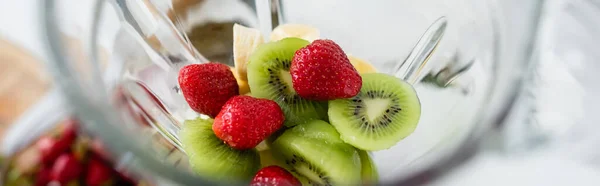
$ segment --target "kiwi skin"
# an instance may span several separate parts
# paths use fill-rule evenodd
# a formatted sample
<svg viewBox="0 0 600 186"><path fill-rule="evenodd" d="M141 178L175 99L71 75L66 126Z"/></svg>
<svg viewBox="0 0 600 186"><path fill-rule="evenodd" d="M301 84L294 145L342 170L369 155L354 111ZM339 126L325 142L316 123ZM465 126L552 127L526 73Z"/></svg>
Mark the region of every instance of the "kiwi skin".
<svg viewBox="0 0 600 186"><path fill-rule="evenodd" d="M352 185L361 183L361 162L360 157L356 149L350 145L344 143L339 139L339 135L332 126L325 122L320 120L316 120L302 125L298 125L292 128L287 130L276 139L271 146L273 150L275 157L280 162L285 162L284 167L294 174L298 176L299 180L303 180L309 184L340 185ZM312 176L307 176L307 171L311 172Z"/></svg>
<svg viewBox="0 0 600 186"><path fill-rule="evenodd" d="M212 119L199 119L185 121L183 126L179 133L180 140L183 148L189 159L189 163L192 170L200 176L214 181L232 183L249 183L260 167L260 159L258 154L255 149L239 151L230 147L219 139L212 131Z"/></svg>
<svg viewBox="0 0 600 186"><path fill-rule="evenodd" d="M329 109L328 113L330 122L340 134L343 141L360 149L370 151L387 149L393 146L401 140L408 136L415 130L420 118L421 112L421 104L414 88L406 82L389 75L380 73L369 73L365 74L361 74L363 81L363 85L358 95L352 98L346 99L329 100ZM382 110L381 114L367 125L365 123L366 114L369 109ZM387 98L379 100L390 100L392 106L388 105L387 108L380 108L386 106L378 104L368 104L375 100L367 97L387 96ZM357 117L356 113L360 113L361 118Z"/></svg>
<svg viewBox="0 0 600 186"><path fill-rule="evenodd" d="M272 100L278 103L282 109L286 118L284 125L289 127L304 123L318 119L322 120L327 118L327 102L321 102L304 99L297 95L292 86L291 77L289 70L293 56L297 50L311 43L303 39L290 37L281 40L260 45L250 57L247 68L248 78L248 83L253 96L259 98L264 98Z"/></svg>

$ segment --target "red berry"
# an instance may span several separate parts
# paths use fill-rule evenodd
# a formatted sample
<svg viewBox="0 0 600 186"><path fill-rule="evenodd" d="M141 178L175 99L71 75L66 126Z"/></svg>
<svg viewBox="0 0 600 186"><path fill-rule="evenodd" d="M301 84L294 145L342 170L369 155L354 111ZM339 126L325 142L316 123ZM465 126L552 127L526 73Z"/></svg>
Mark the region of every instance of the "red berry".
<svg viewBox="0 0 600 186"><path fill-rule="evenodd" d="M35 186L45 186L49 183L51 179L50 175L51 171L49 168L43 167L42 167L40 171L37 174L35 180Z"/></svg>
<svg viewBox="0 0 600 186"><path fill-rule="evenodd" d="M350 62L343 50L337 44L330 40L316 40L302 49L297 50L293 58L290 70L292 77L293 87L299 96L307 99L316 100L329 100L355 97L359 92L362 85L362 78Z"/></svg>
<svg viewBox="0 0 600 186"><path fill-rule="evenodd" d="M98 158L94 156L91 156L89 161L88 163L86 175L85 180L86 185L93 186L109 185L112 181L113 175L113 171L111 167L110 167L104 162Z"/></svg>
<svg viewBox="0 0 600 186"><path fill-rule="evenodd" d="M40 139L36 142L36 146L40 153L42 162L47 165L51 165L60 154L69 150L71 146L74 142L77 136L75 127L75 122L69 119L60 133L57 137L45 136Z"/></svg>
<svg viewBox="0 0 600 186"><path fill-rule="evenodd" d="M137 185L135 181L133 181L132 177L129 176L125 173L118 171L116 171L117 174L119 179L117 179L117 181L115 185L129 185L133 186Z"/></svg>
<svg viewBox="0 0 600 186"><path fill-rule="evenodd" d="M62 184L66 184L70 181L75 180L79 178L83 170L83 166L77 159L73 154L68 153L64 153L57 158L52 167L50 175L52 181L57 181Z"/></svg>
<svg viewBox="0 0 600 186"><path fill-rule="evenodd" d="M61 133L61 138L64 139L72 139L74 140L77 136L77 132L76 128L78 123L75 119L68 119L64 125L64 126Z"/></svg>
<svg viewBox="0 0 600 186"><path fill-rule="evenodd" d="M97 139L93 139L90 143L90 146L89 146L91 154L92 154L99 157L103 159L110 159L110 155L105 146L103 142Z"/></svg>
<svg viewBox="0 0 600 186"><path fill-rule="evenodd" d="M208 63L206 64L194 64L185 66L180 70L178 79L181 90L187 102L194 111L214 117L218 114L222 107L229 98L239 94L237 82L230 68L226 65L218 63Z"/></svg>
<svg viewBox="0 0 600 186"><path fill-rule="evenodd" d="M37 147L40 153L42 162L47 165L51 165L56 159L58 156L65 152L69 150L72 143L72 141L68 141L71 139L56 139L48 136L44 136L36 143L36 147Z"/></svg>
<svg viewBox="0 0 600 186"><path fill-rule="evenodd" d="M281 109L277 103L273 101L265 99L255 98L248 96L235 96L228 101L223 107L221 111L214 120L212 128L216 136L218 137L231 147L241 150L254 148L258 144L280 128L282 127L285 118Z"/></svg>
<svg viewBox="0 0 600 186"><path fill-rule="evenodd" d="M296 178L290 173L286 170L278 166L267 166L269 167L262 168L255 176L252 181L250 185L253 186L300 186L302 185L297 178Z"/></svg>

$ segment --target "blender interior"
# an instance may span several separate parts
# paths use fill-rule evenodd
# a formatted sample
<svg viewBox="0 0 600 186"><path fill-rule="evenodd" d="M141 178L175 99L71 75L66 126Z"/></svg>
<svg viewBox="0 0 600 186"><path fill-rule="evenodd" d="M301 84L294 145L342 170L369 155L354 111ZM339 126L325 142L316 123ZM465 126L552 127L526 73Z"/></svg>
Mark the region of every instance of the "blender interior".
<svg viewBox="0 0 600 186"><path fill-rule="evenodd" d="M56 1L48 0L45 7L47 32L55 61L50 66L57 81L84 124L87 133L104 141L118 165L129 167L142 177L160 183L178 183L187 184L208 182L191 176L187 172L186 157L181 151L177 133L184 120L202 116L192 111L182 97L177 84L177 72L183 65L216 61L231 65L231 26L236 23L260 29L266 37L279 24L294 23L311 25L320 29L321 37L334 40L348 53L370 61L379 71L406 79L416 88L422 105L421 119L415 132L390 149L372 152L382 184L406 179L450 159L472 137L492 123L484 121L491 103L510 93L494 92L507 75L501 69L524 65L517 62L499 63L501 31L498 26L497 4L493 1L460 0L384 1L375 3L370 1L297 1L285 0L263 1L227 1L211 0L199 1L183 9L173 9L168 1ZM79 4L82 9L92 10L75 19L75 11L58 13L69 3ZM62 38L67 37L79 37L83 51L77 51L65 46Z"/></svg>

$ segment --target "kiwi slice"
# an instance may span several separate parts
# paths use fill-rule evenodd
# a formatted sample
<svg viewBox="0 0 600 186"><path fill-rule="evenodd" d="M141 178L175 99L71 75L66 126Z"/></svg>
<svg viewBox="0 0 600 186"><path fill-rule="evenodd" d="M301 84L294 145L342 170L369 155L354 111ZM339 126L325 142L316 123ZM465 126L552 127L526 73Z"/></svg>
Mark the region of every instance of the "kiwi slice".
<svg viewBox="0 0 600 186"><path fill-rule="evenodd" d="M258 153L254 149L241 151L232 148L219 139L212 131L213 119L199 119L185 121L183 127L179 133L180 140L183 148L189 158L189 163L192 170L200 176L216 181L241 182L249 182L260 167L260 161Z"/></svg>
<svg viewBox="0 0 600 186"><path fill-rule="evenodd" d="M361 167L362 165L361 172L362 184L365 185L377 185L379 180L379 176L375 164L368 153L368 152L362 150L358 150L358 152L361 162Z"/></svg>
<svg viewBox="0 0 600 186"><path fill-rule="evenodd" d="M343 141L356 147L363 150L380 150L387 149L393 146L398 142L412 133L415 129L420 118L421 110L420 102L415 90L411 85L393 76L379 73L362 74L363 84L359 94L353 98L333 100L329 102L329 109L328 113L330 122L337 130L340 134Z"/></svg>
<svg viewBox="0 0 600 186"><path fill-rule="evenodd" d="M297 50L309 44L309 42L305 40L297 38L286 38L281 40L260 45L250 57L247 72L250 89L254 97L270 99L278 103L284 113L286 120L284 124L287 126L293 126L317 119L323 119L327 118L326 114L327 110L326 102L320 102L307 100L298 96L293 88L291 75L289 72L292 58Z"/></svg>
<svg viewBox="0 0 600 186"><path fill-rule="evenodd" d="M300 181L309 185L352 185L361 183L361 166L360 157L356 149L340 140L339 135L331 125L321 120L315 120L305 124L296 126L287 130L271 144L276 159L286 163L284 167L297 176Z"/></svg>
<svg viewBox="0 0 600 186"><path fill-rule="evenodd" d="M275 158L273 157L273 153L271 149L265 149L267 150L260 151L258 152L260 156L261 168L262 168L273 165L279 165L279 164Z"/></svg>

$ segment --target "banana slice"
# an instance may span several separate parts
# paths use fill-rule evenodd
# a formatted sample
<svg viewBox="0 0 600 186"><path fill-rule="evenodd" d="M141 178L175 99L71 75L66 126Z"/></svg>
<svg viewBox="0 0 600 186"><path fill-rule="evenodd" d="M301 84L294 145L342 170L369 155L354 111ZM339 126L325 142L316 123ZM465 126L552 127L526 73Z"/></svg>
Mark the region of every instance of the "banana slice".
<svg viewBox="0 0 600 186"><path fill-rule="evenodd" d="M247 81L241 79L240 76L234 67L230 67L233 74L236 79L239 89L239 95L244 95L250 92L250 90L249 85Z"/></svg>
<svg viewBox="0 0 600 186"><path fill-rule="evenodd" d="M367 73L373 73L377 72L376 68L370 64L370 63L364 60L353 56L348 54L347 56L350 61L352 64L360 74Z"/></svg>
<svg viewBox="0 0 600 186"><path fill-rule="evenodd" d="M238 84L240 80L247 81L247 71L246 67L250 56L254 51L260 44L264 43L263 37L258 29L250 28L242 26L243 25L234 24L233 29L233 54L235 66L235 70L238 76ZM240 91L243 89L240 87Z"/></svg>
<svg viewBox="0 0 600 186"><path fill-rule="evenodd" d="M319 38L320 38L320 33L318 29L314 27L306 25L298 24L282 24L284 25L280 25L273 30L270 36L270 40L272 41L276 41L287 37L296 37L304 39L310 42Z"/></svg>
<svg viewBox="0 0 600 186"><path fill-rule="evenodd" d="M269 147L266 142L267 141L262 141L262 142L258 144L255 148L257 151L264 151L269 149Z"/></svg>

